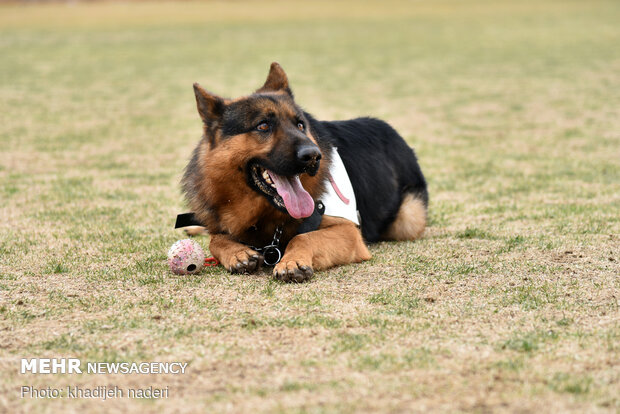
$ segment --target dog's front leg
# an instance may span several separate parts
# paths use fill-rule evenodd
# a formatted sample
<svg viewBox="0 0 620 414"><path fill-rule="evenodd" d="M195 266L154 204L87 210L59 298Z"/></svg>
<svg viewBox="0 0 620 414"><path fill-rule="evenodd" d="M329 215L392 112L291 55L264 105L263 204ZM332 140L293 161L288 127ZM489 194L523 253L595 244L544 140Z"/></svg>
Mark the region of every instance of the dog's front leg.
<svg viewBox="0 0 620 414"><path fill-rule="evenodd" d="M296 236L289 242L282 260L274 267L274 277L280 280L292 282L302 282L311 278L314 270L326 269L333 266L369 260L371 256L359 230L351 221L340 218L325 216L318 230Z"/></svg>
<svg viewBox="0 0 620 414"><path fill-rule="evenodd" d="M232 273L250 273L260 268L264 259L259 253L247 246L232 239L229 235L223 234L213 234L210 241L209 248L214 257L227 269Z"/></svg>

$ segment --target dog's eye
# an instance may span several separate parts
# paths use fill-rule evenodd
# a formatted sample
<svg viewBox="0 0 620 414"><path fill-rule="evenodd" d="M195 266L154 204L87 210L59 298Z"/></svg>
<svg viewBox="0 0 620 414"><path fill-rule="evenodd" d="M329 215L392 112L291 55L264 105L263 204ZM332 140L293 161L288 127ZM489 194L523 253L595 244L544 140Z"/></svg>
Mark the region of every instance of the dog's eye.
<svg viewBox="0 0 620 414"><path fill-rule="evenodd" d="M269 124L266 122L262 122L255 128L258 130L264 132L269 130Z"/></svg>
<svg viewBox="0 0 620 414"><path fill-rule="evenodd" d="M305 130L305 126L303 122L299 121L301 122L298 122L297 126L299 130L303 131Z"/></svg>

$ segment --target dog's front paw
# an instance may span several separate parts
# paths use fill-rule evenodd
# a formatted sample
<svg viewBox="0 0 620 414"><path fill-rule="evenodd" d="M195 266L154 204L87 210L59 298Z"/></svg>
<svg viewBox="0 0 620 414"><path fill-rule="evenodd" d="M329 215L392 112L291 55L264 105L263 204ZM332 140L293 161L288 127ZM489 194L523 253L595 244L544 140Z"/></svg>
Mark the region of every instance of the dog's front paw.
<svg viewBox="0 0 620 414"><path fill-rule="evenodd" d="M261 268L264 259L262 255L251 249L246 249L231 255L226 262L222 261L222 264L232 273L251 273Z"/></svg>
<svg viewBox="0 0 620 414"><path fill-rule="evenodd" d="M276 279L287 282L293 282L300 283L308 280L312 277L313 273L312 267L300 261L285 261L283 260L275 266L273 274Z"/></svg>

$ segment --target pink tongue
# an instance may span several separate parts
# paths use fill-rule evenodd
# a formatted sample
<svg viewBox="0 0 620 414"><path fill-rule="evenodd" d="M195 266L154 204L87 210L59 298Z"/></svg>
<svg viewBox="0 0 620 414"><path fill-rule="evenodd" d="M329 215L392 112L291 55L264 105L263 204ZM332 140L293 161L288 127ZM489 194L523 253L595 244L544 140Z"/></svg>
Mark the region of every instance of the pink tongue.
<svg viewBox="0 0 620 414"><path fill-rule="evenodd" d="M298 175L291 177L282 177L270 171L267 171L274 183L278 193L282 198L288 212L292 217L297 219L311 216L314 210L314 201L310 194L303 188Z"/></svg>

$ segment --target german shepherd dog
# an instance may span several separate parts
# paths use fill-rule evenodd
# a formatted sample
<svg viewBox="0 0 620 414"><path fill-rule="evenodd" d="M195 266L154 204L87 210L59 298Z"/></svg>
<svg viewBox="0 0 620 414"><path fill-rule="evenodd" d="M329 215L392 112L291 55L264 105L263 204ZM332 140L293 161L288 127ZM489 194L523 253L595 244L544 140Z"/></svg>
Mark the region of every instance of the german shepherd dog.
<svg viewBox="0 0 620 414"><path fill-rule="evenodd" d="M274 62L263 86L251 95L232 100L219 97L194 84L198 111L203 123L203 136L193 153L181 183L184 194L197 222L204 226L210 235L209 249L216 259L232 273L252 273L265 264L274 264L273 275L277 280L300 282L310 279L314 270L371 259L371 255L365 243L383 240L414 240L422 235L426 225L428 198L427 186L414 152L391 126L377 119L361 118L345 121L318 121L296 104L286 74L279 64ZM320 204L329 191L338 195L331 204L341 204L349 213L339 215L338 208ZM282 259L266 261L267 248L276 246ZM332 166L344 164L344 176L335 183ZM341 188L352 188L346 197ZM352 200L355 214L350 213Z"/></svg>

